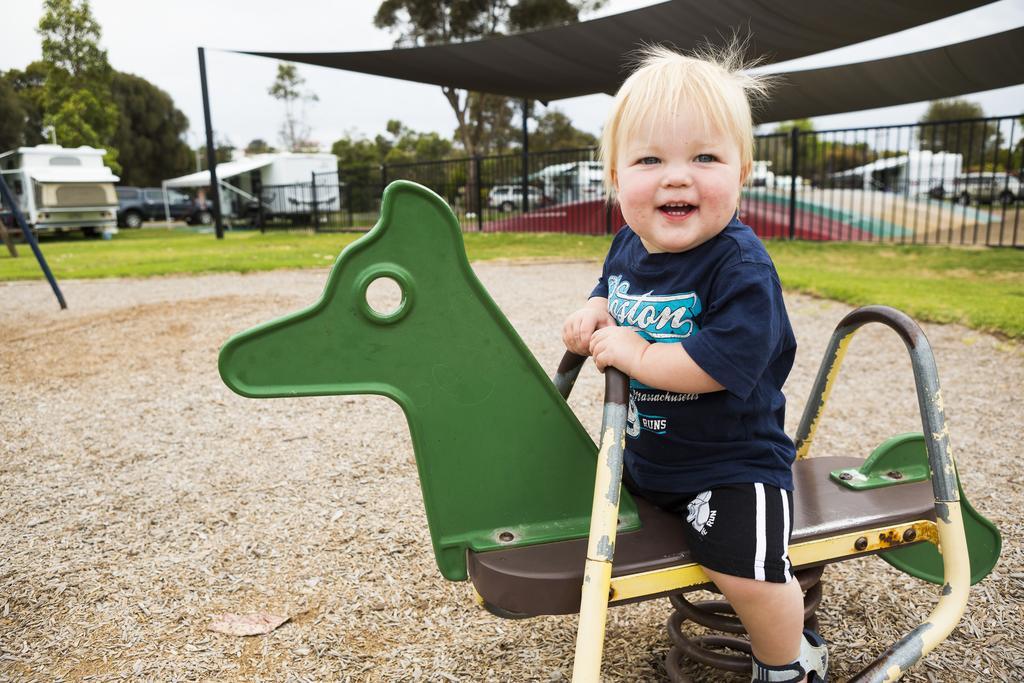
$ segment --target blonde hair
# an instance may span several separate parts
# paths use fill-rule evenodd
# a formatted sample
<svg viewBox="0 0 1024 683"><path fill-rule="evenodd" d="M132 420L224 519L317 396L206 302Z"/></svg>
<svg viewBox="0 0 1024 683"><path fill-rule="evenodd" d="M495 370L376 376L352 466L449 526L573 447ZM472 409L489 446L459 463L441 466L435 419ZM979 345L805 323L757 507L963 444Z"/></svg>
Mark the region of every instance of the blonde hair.
<svg viewBox="0 0 1024 683"><path fill-rule="evenodd" d="M638 51L635 69L618 90L602 133L600 144L600 158L604 165L604 184L610 198L615 194L615 169L622 141L638 135L645 127L649 132L653 121L692 106L705 121L705 133L716 131L732 136L739 148L741 161L741 178L746 178L753 165L753 124L749 96L765 97L770 85L770 77L742 72L753 65L743 62L744 42L734 38L725 48L704 47L689 56L660 45L645 46Z"/></svg>

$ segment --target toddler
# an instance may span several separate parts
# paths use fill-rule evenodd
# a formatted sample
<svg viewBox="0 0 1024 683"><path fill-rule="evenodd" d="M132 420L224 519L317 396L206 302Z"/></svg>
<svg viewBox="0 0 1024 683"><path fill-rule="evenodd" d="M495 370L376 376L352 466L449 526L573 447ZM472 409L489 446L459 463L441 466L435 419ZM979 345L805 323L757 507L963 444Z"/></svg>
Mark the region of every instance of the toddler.
<svg viewBox="0 0 1024 683"><path fill-rule="evenodd" d="M787 549L791 530L794 446L784 431L785 400L781 389L793 364L796 343L785 308L778 275L764 245L737 216L740 192L753 164L753 126L748 94L765 95L765 80L742 73L738 48L730 48L720 55L685 56L661 47L646 48L639 66L619 89L600 141L606 188L618 201L627 224L614 237L598 283L585 306L566 318L562 339L569 350L592 357L600 370L612 365L631 377L623 482L629 491L683 516L691 555L733 606L749 634L753 653L752 681L825 681L827 656L820 636L803 628L803 594L791 573Z"/></svg>

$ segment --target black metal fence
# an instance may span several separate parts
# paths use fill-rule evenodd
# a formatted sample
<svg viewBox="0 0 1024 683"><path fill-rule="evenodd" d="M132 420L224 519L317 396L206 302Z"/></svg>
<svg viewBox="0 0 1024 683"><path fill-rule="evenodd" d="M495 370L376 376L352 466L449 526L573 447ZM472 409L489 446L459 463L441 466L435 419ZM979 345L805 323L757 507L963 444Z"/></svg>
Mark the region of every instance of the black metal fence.
<svg viewBox="0 0 1024 683"><path fill-rule="evenodd" d="M1024 146L1021 116L823 131L794 131L756 136L753 170L741 197L741 218L765 238L1004 246L1024 246ZM590 234L610 234L622 224L621 214L604 200L601 166L594 148L340 169L338 173L317 175L304 185L262 188L263 226L303 223L324 231L369 228L376 221L383 187L395 179L410 179L431 188L450 204L466 231L563 232Z"/></svg>
<svg viewBox="0 0 1024 683"><path fill-rule="evenodd" d="M372 225L376 218L383 189L389 182L399 179L411 180L429 187L447 201L467 231L515 231L520 232L547 231L603 234L615 228L608 222L611 213L605 206L602 179L602 168L594 148L535 153L485 156L427 162L341 169L339 173L343 210L333 225L352 227Z"/></svg>
<svg viewBox="0 0 1024 683"><path fill-rule="evenodd" d="M1024 246L1022 206L1024 173L1021 116L920 124L764 135L756 138L754 171L743 196L743 219L765 237L820 240L875 241L921 244L963 244L997 246Z"/></svg>

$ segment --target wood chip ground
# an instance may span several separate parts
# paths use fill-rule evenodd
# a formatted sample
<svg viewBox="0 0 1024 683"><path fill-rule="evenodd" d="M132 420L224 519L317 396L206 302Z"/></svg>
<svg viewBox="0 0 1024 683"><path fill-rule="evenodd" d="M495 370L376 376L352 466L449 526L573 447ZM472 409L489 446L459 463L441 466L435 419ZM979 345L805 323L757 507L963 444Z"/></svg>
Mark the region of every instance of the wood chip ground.
<svg viewBox="0 0 1024 683"><path fill-rule="evenodd" d="M231 334L313 302L322 290L326 271L62 282L71 309L60 312L43 281L0 284L0 681L557 681L569 679L576 620L571 616L502 621L476 607L469 584L445 582L437 572L430 549L408 432L399 407L380 397L335 397L255 401L231 394L217 376L217 349ZM1004 534L1003 556L995 572L972 591L968 612L952 637L905 677L911 681L1024 681L1024 550L1023 347L957 326L926 325L938 362L955 454L969 498ZM830 643L834 680L844 680L929 613L938 590L869 558L827 568L822 629ZM887 436L920 429L910 366L900 340L884 329L866 329L854 339L819 435L819 452L865 455ZM485 263L474 269L543 365L552 372L561 354L559 323L587 294L598 272L597 263ZM667 599L613 609L608 626L603 669L606 681L665 681ZM788 428L793 431L832 328L849 306L792 294L787 301L801 347L790 382ZM234 637L207 630L216 615L262 613L289 615L292 619L266 636ZM591 367L579 382L571 404L593 435L599 429L602 383ZM749 680L692 668L697 680Z"/></svg>

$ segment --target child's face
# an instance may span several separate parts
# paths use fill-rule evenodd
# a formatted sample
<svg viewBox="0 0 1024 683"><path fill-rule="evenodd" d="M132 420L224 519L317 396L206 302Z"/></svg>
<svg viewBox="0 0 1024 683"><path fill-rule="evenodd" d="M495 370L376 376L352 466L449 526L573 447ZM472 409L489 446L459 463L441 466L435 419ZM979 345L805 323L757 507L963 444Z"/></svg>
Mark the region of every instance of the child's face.
<svg viewBox="0 0 1024 683"><path fill-rule="evenodd" d="M701 119L693 111L680 111L673 117L664 117L654 122L652 128L631 139L623 140L616 163L614 180L621 209L626 222L639 237L649 253L687 251L714 237L728 224L737 208L742 179L740 149L732 137L716 131L704 133Z"/></svg>

